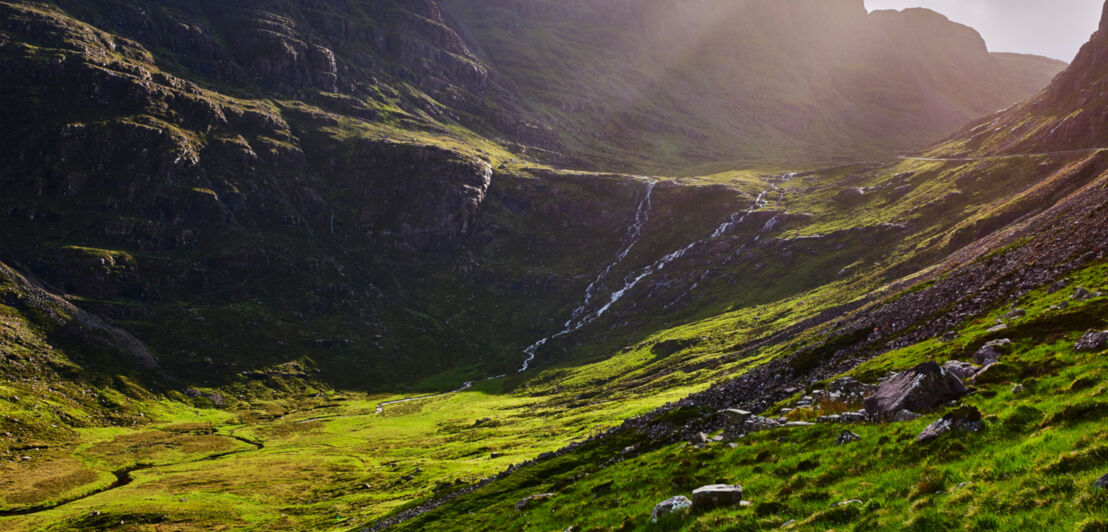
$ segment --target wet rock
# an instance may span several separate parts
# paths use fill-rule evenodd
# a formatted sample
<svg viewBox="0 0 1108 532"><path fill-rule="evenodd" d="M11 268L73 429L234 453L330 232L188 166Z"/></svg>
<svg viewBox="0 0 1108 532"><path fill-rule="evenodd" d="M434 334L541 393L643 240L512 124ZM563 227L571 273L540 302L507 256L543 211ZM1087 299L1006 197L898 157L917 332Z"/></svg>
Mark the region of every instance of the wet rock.
<svg viewBox="0 0 1108 532"><path fill-rule="evenodd" d="M918 412L934 408L944 403L964 396L968 392L960 379L933 362L928 362L903 372L891 375L880 383L874 395L864 400L865 410L874 419L880 421L890 421L902 410Z"/></svg>
<svg viewBox="0 0 1108 532"><path fill-rule="evenodd" d="M991 341L985 344L974 354L973 360L976 364L983 365L993 364L998 361L1005 355L1009 354L1011 350L1012 341L1008 338Z"/></svg>
<svg viewBox="0 0 1108 532"><path fill-rule="evenodd" d="M553 493L542 493L527 497L521 500L514 506L517 511L522 511L532 507L538 503L554 498L557 495Z"/></svg>
<svg viewBox="0 0 1108 532"><path fill-rule="evenodd" d="M1098 351L1105 349L1108 345L1108 331L1089 331L1080 339L1074 345L1074 349L1081 352Z"/></svg>
<svg viewBox="0 0 1108 532"><path fill-rule="evenodd" d="M743 490L742 486L738 485L731 485L719 484L703 486L692 491L692 503L693 507L696 511L700 511L723 507L734 506L738 505L742 502Z"/></svg>
<svg viewBox="0 0 1108 532"><path fill-rule="evenodd" d="M984 428L981 414L976 407L966 406L949 413L930 425L916 437L916 443L926 443L934 440L948 433L958 430L964 430L972 432L978 432Z"/></svg>
<svg viewBox="0 0 1108 532"><path fill-rule="evenodd" d="M966 362L951 360L944 363L943 368L964 381L967 380L976 374L982 368Z"/></svg>
<svg viewBox="0 0 1108 532"><path fill-rule="evenodd" d="M684 496L676 496L658 503L653 510L651 516L651 522L656 523L662 517L669 514L685 510L691 508L693 504L691 500Z"/></svg>
<svg viewBox="0 0 1108 532"><path fill-rule="evenodd" d="M855 433L847 430L844 430L839 436L836 441L836 445L842 445L858 441L862 438Z"/></svg>

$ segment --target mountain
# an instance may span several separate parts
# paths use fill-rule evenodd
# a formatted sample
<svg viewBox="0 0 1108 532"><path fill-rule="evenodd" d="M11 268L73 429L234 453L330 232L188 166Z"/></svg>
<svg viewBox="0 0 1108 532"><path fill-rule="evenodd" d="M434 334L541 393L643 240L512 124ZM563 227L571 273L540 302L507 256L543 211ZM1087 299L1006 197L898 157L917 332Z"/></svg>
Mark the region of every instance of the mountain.
<svg viewBox="0 0 1108 532"><path fill-rule="evenodd" d="M551 126L571 155L612 166L643 156L642 164L680 162L845 160L888 155L936 141L970 119L1003 108L1036 92L1065 65L1040 58L989 53L977 32L926 9L867 12L862 1L710 1L654 0L635 2L594 0L583 2L446 2L442 5L466 28L465 34L540 121Z"/></svg>
<svg viewBox="0 0 1108 532"><path fill-rule="evenodd" d="M710 483L745 483L752 509L722 509L667 518L672 529L777 528L793 519L813 528L1005 528L1059 521L1097 530L1105 494L1090 487L1099 456L1102 354L1085 330L1104 328L1104 171L1098 138L1103 28L1069 68L1048 59L988 52L977 33L926 10L866 13L861 1L353 1L0 1L0 318L0 528L22 530L185 529L346 530L376 523L427 530L646 528L656 502ZM991 342L984 355L1003 360L978 379L938 380L976 393L912 407L895 422L856 412L884 378L926 362L970 361ZM948 436L929 448L908 441L945 413L948 426L988 429ZM861 434L858 446L830 447L844 427Z"/></svg>

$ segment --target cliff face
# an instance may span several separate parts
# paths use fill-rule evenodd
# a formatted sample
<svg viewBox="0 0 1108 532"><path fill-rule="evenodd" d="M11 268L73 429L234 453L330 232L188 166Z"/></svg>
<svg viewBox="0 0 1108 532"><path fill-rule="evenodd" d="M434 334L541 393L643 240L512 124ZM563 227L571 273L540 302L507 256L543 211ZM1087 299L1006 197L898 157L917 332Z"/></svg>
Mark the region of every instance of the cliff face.
<svg viewBox="0 0 1108 532"><path fill-rule="evenodd" d="M1028 101L983 119L969 126L950 142L939 146L933 153L978 156L1005 154L1037 153L1071 150L1091 150L1108 147L1108 39L1108 11L1101 20L1100 28L1082 48L1070 66L1057 76L1049 86Z"/></svg>

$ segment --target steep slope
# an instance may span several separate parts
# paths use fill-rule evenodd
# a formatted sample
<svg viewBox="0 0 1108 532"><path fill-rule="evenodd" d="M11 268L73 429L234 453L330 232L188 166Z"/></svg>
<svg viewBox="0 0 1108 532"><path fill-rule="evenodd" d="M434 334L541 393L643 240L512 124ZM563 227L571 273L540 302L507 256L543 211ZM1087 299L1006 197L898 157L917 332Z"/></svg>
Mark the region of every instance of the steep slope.
<svg viewBox="0 0 1108 532"><path fill-rule="evenodd" d="M970 157L1006 154L1023 154L1067 150L1093 150L1106 147L1108 131L1104 118L1105 98L1105 76L1108 71L1108 58L1105 51L1108 47L1108 22L1103 22L1090 42L1083 46L1071 66L1063 72L1044 90L1032 99L972 124L948 143L937 146L931 153L938 157Z"/></svg>
<svg viewBox="0 0 1108 532"><path fill-rule="evenodd" d="M560 135L569 151L590 162L622 165L640 156L644 164L735 161L797 162L887 156L904 149L933 142L974 118L1020 101L1043 87L1065 65L1042 58L989 54L979 34L926 9L867 13L861 0L713 1L660 0L631 3L614 0L591 0L583 2L475 2L455 0L442 3L465 26L478 51L518 91L524 103Z"/></svg>

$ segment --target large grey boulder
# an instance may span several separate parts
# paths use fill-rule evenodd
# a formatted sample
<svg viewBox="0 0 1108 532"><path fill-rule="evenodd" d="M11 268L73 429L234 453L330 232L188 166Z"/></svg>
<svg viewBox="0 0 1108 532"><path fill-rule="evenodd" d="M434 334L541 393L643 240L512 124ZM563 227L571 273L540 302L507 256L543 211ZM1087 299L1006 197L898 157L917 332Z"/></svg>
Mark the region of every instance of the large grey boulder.
<svg viewBox="0 0 1108 532"><path fill-rule="evenodd" d="M1099 351L1108 347L1108 331L1089 331L1074 344L1074 349L1078 351Z"/></svg>
<svg viewBox="0 0 1108 532"><path fill-rule="evenodd" d="M709 510L715 508L734 506L740 505L742 501L743 489L741 485L733 485L720 484L704 486L696 489L692 492L692 499L693 509L697 511Z"/></svg>
<svg viewBox="0 0 1108 532"><path fill-rule="evenodd" d="M657 504L653 510L651 516L651 522L656 523L658 519L666 515L688 509L693 505L692 501L688 498L684 496L676 496Z"/></svg>
<svg viewBox="0 0 1108 532"><path fill-rule="evenodd" d="M967 389L960 379L934 362L928 362L905 371L889 376L880 383L874 395L865 399L864 404L866 410L875 421L890 421L901 411L922 412L966 395Z"/></svg>
<svg viewBox="0 0 1108 532"><path fill-rule="evenodd" d="M1005 339L995 340L989 342L983 345L973 356L973 361L977 364L982 365L986 365L998 362L1003 356L1009 354L1011 351L1012 340L1006 338Z"/></svg>
<svg viewBox="0 0 1108 532"><path fill-rule="evenodd" d="M968 406L958 409L944 416L930 425L916 437L916 443L926 443L934 440L945 434L958 430L964 430L972 432L978 432L984 427L981 414L976 407Z"/></svg>

